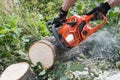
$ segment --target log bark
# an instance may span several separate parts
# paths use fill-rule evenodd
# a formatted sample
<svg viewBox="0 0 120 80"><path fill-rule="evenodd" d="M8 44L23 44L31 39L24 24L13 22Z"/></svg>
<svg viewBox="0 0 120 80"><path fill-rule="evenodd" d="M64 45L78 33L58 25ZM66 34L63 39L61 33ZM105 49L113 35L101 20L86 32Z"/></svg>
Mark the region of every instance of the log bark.
<svg viewBox="0 0 120 80"><path fill-rule="evenodd" d="M24 62L19 63L13 64L7 67L1 75L0 78L0 80L36 80L34 75L31 71L28 63Z"/></svg>

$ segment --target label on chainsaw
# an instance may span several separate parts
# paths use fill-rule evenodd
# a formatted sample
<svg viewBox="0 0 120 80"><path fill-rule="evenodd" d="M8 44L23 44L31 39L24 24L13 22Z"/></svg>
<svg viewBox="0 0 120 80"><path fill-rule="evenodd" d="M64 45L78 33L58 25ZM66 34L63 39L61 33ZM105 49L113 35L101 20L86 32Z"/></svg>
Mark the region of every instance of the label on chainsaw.
<svg viewBox="0 0 120 80"><path fill-rule="evenodd" d="M69 34L66 38L65 40L68 42L72 41L74 38L73 34Z"/></svg>

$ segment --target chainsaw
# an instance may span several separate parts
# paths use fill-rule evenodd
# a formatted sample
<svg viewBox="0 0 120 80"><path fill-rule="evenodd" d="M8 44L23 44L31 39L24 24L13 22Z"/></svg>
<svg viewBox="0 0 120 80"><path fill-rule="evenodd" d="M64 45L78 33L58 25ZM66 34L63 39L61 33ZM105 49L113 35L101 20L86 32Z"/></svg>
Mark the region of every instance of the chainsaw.
<svg viewBox="0 0 120 80"><path fill-rule="evenodd" d="M47 22L46 25L49 31L53 33L53 34L56 39L56 40L59 44L61 48L65 50L69 50L73 48L79 44L87 38L92 34L95 32L106 23L107 19L101 12L101 16L103 17L102 21L98 24L92 27L91 26L90 22L89 24L90 20L94 17L94 14L88 15L78 16L80 15L74 15L67 18L65 22L59 25L55 23L54 24L52 20Z"/></svg>

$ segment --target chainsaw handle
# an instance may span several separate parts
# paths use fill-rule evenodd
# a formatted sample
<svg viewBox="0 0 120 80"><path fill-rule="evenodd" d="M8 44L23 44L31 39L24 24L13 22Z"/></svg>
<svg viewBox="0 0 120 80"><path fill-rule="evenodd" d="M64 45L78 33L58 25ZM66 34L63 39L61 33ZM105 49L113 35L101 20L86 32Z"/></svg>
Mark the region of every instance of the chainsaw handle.
<svg viewBox="0 0 120 80"><path fill-rule="evenodd" d="M84 15L82 16L84 21L87 23L88 22L93 18L94 18L94 14L90 14L92 15ZM106 18L106 17L102 12L101 15L103 19L103 22Z"/></svg>
<svg viewBox="0 0 120 80"><path fill-rule="evenodd" d="M93 27L91 27L90 33L94 33L95 32L106 23L107 19L105 15L101 13L102 17L103 17L103 21L99 24Z"/></svg>
<svg viewBox="0 0 120 80"><path fill-rule="evenodd" d="M89 22L94 16L94 14L87 16L89 15L85 15L83 18L83 19L84 20L86 24L85 28L84 26L81 32L82 38L85 39L89 36L95 32L106 23L107 19L105 15L101 13L101 14L103 18L102 22L99 24L93 27L91 27Z"/></svg>
<svg viewBox="0 0 120 80"><path fill-rule="evenodd" d="M46 25L48 30L53 33L54 36L56 40L59 44L62 49L66 51L67 51L71 48L66 48L66 46L59 40L61 40L59 35L58 34L57 29L55 28L60 27L56 25L58 24L53 23L53 20L49 21L46 23Z"/></svg>
<svg viewBox="0 0 120 80"><path fill-rule="evenodd" d="M47 22L46 25L47 26L52 25L53 21L51 20Z"/></svg>
<svg viewBox="0 0 120 80"><path fill-rule="evenodd" d="M52 29L53 34L56 40L59 44L62 49L66 51L70 50L72 48L66 48L65 44L61 42L61 40L60 36L57 31L56 28L56 24L53 24Z"/></svg>
<svg viewBox="0 0 120 80"><path fill-rule="evenodd" d="M56 22L53 22L53 20L51 20L46 23L47 29L51 32L53 32L52 27L53 25L57 28L61 26L64 22L64 20L62 20L58 22L54 23Z"/></svg>
<svg viewBox="0 0 120 80"><path fill-rule="evenodd" d="M47 28L51 33L52 31L53 20L48 21L46 24Z"/></svg>

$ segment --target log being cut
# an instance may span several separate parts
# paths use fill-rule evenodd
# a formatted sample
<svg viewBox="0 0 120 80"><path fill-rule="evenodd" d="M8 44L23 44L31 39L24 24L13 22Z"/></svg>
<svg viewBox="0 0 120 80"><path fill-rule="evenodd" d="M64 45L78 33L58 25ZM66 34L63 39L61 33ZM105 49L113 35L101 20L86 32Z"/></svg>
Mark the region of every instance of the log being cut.
<svg viewBox="0 0 120 80"><path fill-rule="evenodd" d="M68 60L69 57L70 59L72 55L72 57L76 56L71 54L75 54L78 53L76 54L80 53L79 48L79 46L70 50L71 51L65 51L61 49L59 45L54 38L50 37L47 37L49 38L44 38L46 39L42 40L35 42L30 46L29 51L29 58L31 62L35 65L39 62L41 63L44 69L48 69L51 68L54 63L54 60L60 60L58 61L64 60Z"/></svg>
<svg viewBox="0 0 120 80"><path fill-rule="evenodd" d="M49 68L53 65L55 56L55 52L54 48L55 48L50 42L43 40L35 42L30 46L29 51L29 57L32 63L35 65L39 62L41 63L44 69L48 69Z"/></svg>
<svg viewBox="0 0 120 80"><path fill-rule="evenodd" d="M1 75L0 78L0 80L36 80L35 77L31 71L30 72L29 64L25 62L23 62L19 63L13 64L7 67Z"/></svg>

